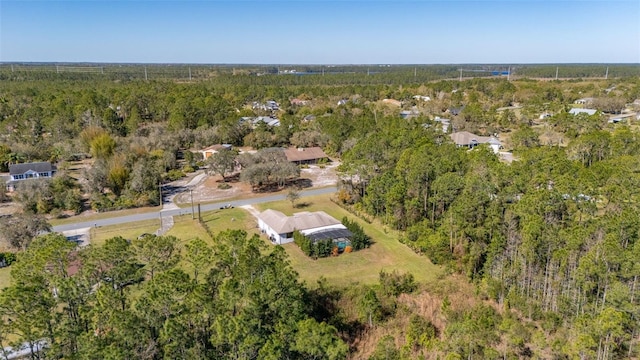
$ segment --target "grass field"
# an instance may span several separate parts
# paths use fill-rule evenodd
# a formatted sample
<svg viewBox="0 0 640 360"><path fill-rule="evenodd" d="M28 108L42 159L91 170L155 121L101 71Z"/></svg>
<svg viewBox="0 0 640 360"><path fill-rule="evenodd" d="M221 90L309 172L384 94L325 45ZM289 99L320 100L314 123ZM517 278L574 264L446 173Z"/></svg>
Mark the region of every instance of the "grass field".
<svg viewBox="0 0 640 360"><path fill-rule="evenodd" d="M91 221L99 219L103 219L138 214L151 212L158 211L161 207L145 207L141 208L129 209L124 210L104 212L100 213L95 213L87 215L74 216L66 218L58 219L50 219L49 222L52 226L62 225L79 222Z"/></svg>
<svg viewBox="0 0 640 360"><path fill-rule="evenodd" d="M11 267L7 267L3 268L0 268L0 289L2 289L9 286L10 284L10 275Z"/></svg>
<svg viewBox="0 0 640 360"><path fill-rule="evenodd" d="M294 244L284 244L285 251L289 254L293 268L300 274L300 279L306 282L308 286L314 287L318 279L324 276L331 284L343 286L353 283L372 284L378 282L380 270L390 272L396 270L401 273L411 272L419 282L429 282L436 279L442 272L441 268L433 264L425 257L417 254L398 241L399 234L394 231L387 230L385 226L378 223L368 224L330 201L329 194L313 197L305 197L302 201L308 204L304 207L294 209L289 201L284 201L255 205L259 210L274 209L289 215L295 212L304 211L324 211L339 220L346 216L358 222L372 239L374 243L370 248L337 256L314 260L308 257Z"/></svg>
<svg viewBox="0 0 640 360"><path fill-rule="evenodd" d="M342 254L338 256L314 260L308 257L294 244L284 245L292 266L299 274L302 281L306 282L312 288L322 276L334 285L345 286L353 283L370 284L377 283L381 269L388 272L396 270L402 273L411 272L419 282L425 283L437 279L442 272L441 268L433 264L425 257L417 254L398 241L399 234L378 223L368 224L330 201L329 195L302 198L305 207L293 208L289 201L281 201L256 205L257 210L276 209L288 215L301 211L324 211L339 220L346 216L359 223L374 242L370 248L355 252ZM255 218L247 210L237 208L216 210L202 214L202 219L214 234L229 229L243 229L250 235L259 233ZM154 233L160 226L159 218L135 223L101 227L91 229L91 244L102 245L108 238L119 236L129 239L133 239L144 233ZM213 241L203 226L189 215L174 216L174 226L165 234L175 236L180 239L182 245L197 237L212 245ZM0 269L0 288L8 286L10 268ZM269 248L274 247L265 237L261 236Z"/></svg>
<svg viewBox="0 0 640 360"><path fill-rule="evenodd" d="M159 219L155 219L151 220L147 220L138 222L92 228L90 231L90 243L96 245L102 245L108 239L113 237L120 236L126 239L134 239L145 233L154 233L159 228L160 224Z"/></svg>

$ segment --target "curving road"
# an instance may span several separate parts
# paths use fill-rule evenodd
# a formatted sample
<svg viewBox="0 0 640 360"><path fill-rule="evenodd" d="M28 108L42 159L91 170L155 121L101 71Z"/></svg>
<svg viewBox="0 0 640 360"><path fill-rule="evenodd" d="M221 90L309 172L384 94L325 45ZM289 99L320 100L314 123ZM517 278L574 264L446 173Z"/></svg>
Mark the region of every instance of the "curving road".
<svg viewBox="0 0 640 360"><path fill-rule="evenodd" d="M53 228L53 232L60 232L85 228L115 225L153 219L157 219L161 216L171 216L183 214L191 214L192 210L190 206L185 208L171 209L151 212L117 217L106 218L97 220L80 222L55 226ZM286 199L286 194L279 194L262 197L243 199L232 201L226 201L201 205L201 211L203 212L215 210L230 204L231 206L236 207L261 203L284 200ZM300 197L328 194L337 191L337 187L333 186L324 188L305 190L300 192ZM193 209L197 212L197 204Z"/></svg>

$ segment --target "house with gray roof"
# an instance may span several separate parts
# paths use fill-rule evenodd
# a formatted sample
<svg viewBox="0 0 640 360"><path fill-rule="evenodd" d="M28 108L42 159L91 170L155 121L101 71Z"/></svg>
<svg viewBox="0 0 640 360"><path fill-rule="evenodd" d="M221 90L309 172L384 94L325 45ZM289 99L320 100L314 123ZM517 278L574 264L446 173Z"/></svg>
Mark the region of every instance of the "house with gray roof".
<svg viewBox="0 0 640 360"><path fill-rule="evenodd" d="M15 189L15 186L18 182L33 179L43 178L47 179L53 177L56 171L56 167L49 162L37 162L33 163L13 164L9 165L9 180L7 183L7 188L11 191Z"/></svg>
<svg viewBox="0 0 640 360"><path fill-rule="evenodd" d="M577 115L581 113L584 113L590 116L596 114L597 110L593 109L574 108L573 108L568 112L573 115Z"/></svg>
<svg viewBox="0 0 640 360"><path fill-rule="evenodd" d="M315 241L330 239L334 240L349 239L353 234L339 221L322 211L312 212L303 212L295 213L291 216L287 216L281 212L273 209L268 209L258 215L258 224L260 231L264 234L275 244L284 244L293 242L293 235L294 231L298 231Z"/></svg>
<svg viewBox="0 0 640 360"><path fill-rule="evenodd" d="M481 144L488 144L492 149L497 154L501 146L501 142L496 138L492 136L482 136L478 135L465 131L460 132L456 132L449 135L453 142L459 147L467 147L471 149Z"/></svg>

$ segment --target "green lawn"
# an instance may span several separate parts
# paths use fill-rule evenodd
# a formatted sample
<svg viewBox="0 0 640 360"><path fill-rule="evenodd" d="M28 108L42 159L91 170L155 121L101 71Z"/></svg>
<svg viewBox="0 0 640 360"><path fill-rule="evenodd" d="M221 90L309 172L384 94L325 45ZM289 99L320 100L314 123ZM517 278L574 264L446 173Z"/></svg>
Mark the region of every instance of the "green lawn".
<svg viewBox="0 0 640 360"><path fill-rule="evenodd" d="M224 209L211 211L203 214L202 216L203 220L215 234L228 229L241 229L247 231L250 235L254 233L259 233L257 229L257 223L254 217L246 211L240 208L235 208L231 209Z"/></svg>
<svg viewBox="0 0 640 360"><path fill-rule="evenodd" d="M105 226L90 229L90 243L96 245L102 245L108 239L113 237L120 236L126 239L134 239L145 233L154 233L159 228L160 224L159 218L150 220L146 220L138 222L121 224L117 225Z"/></svg>
<svg viewBox="0 0 640 360"><path fill-rule="evenodd" d="M9 286L11 282L11 277L10 275L11 267L3 267L5 268L0 268L0 289L2 289Z"/></svg>
<svg viewBox="0 0 640 360"><path fill-rule="evenodd" d="M50 219L49 222L52 226L62 225L74 223L81 221L83 222L87 221L91 221L101 219L111 218L130 215L158 211L161 207L143 207L141 208L129 209L123 210L95 213L89 215L85 215L73 216L65 218L59 219Z"/></svg>
<svg viewBox="0 0 640 360"><path fill-rule="evenodd" d="M399 235L396 231L388 231L385 226L377 223L369 224L356 217L329 200L329 195L302 198L302 202L306 202L308 206L294 209L289 201L284 201L255 205L259 210L274 209L289 215L295 212L304 211L324 211L339 220L346 216L358 222L375 243L370 248L351 253L345 253L338 256L314 260L308 257L294 244L283 245L289 255L293 267L300 275L301 280L306 281L309 286L315 286L317 280L321 277L325 277L330 283L343 286L356 282L367 284L377 283L381 269L389 272L396 270L402 273L408 272L413 274L418 282L428 282L436 279L442 271L441 267L434 265L425 257L417 254L397 240Z"/></svg>

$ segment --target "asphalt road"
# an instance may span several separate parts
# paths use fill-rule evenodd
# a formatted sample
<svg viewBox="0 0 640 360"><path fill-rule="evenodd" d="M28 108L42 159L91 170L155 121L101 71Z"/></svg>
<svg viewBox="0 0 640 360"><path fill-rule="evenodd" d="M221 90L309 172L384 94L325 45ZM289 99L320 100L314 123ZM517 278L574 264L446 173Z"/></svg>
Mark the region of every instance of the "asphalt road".
<svg viewBox="0 0 640 360"><path fill-rule="evenodd" d="M93 227L97 227L115 225L153 219L157 219L161 216L171 216L185 214L192 214L191 206L183 208L166 210L116 217L106 218L98 220L80 222L55 226L53 228L53 232L58 232ZM201 205L201 212L216 210L227 205L235 207L282 200L286 199L286 194L278 194L269 196L236 200L234 201L226 201ZM300 192L300 197L319 195L332 193L336 191L336 186L316 189L304 190ZM197 211L197 204L194 204L194 210Z"/></svg>

